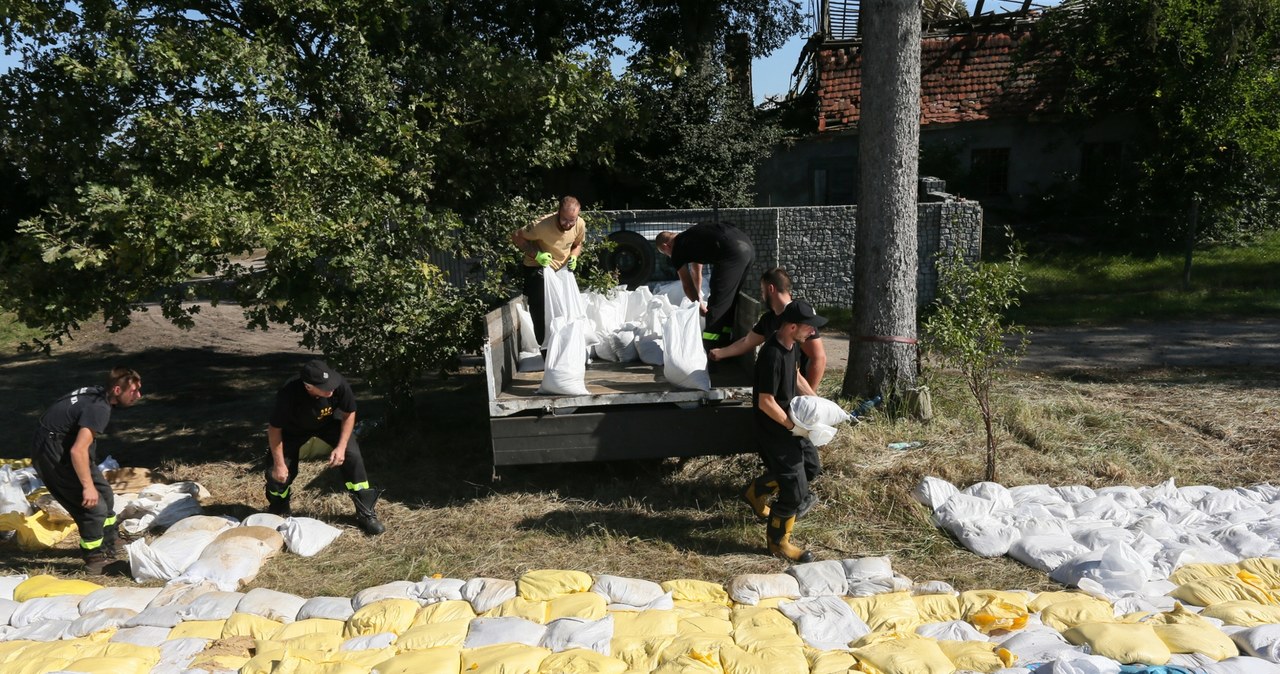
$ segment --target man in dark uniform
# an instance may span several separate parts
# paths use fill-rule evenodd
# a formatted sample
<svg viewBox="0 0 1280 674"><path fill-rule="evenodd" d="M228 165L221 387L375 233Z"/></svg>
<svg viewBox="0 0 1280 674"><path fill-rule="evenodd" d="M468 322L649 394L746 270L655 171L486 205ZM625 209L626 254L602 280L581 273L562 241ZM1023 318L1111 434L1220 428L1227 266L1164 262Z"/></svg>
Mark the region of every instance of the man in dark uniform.
<svg viewBox="0 0 1280 674"><path fill-rule="evenodd" d="M748 270L754 258L754 248L748 235L729 223L698 223L680 233L660 232L655 238L656 249L670 257L672 266L676 269L687 297L692 301L701 302L702 264L713 264L714 270L710 283L710 294L700 310L707 317L703 334L704 348L708 350L726 345L730 342L738 293L747 278Z"/></svg>
<svg viewBox="0 0 1280 674"><path fill-rule="evenodd" d="M809 304L801 300L793 300L782 312L778 329L764 343L757 357L753 390L754 415L760 452L769 473L776 477L779 491L768 516L766 535L768 548L771 554L795 562L813 561L813 554L790 543L790 536L799 508L809 494L806 461L808 440L791 433L795 427L788 414L790 402L797 394L810 395L815 394L806 380L797 376L796 345L812 337L827 321L816 313Z"/></svg>
<svg viewBox="0 0 1280 674"><path fill-rule="evenodd" d="M100 575L119 553L118 529L114 512L114 494L98 467L96 452L96 436L104 432L114 407L128 408L141 399L141 376L131 369L117 367L112 370L105 386L80 388L60 398L42 415L33 443L32 461L37 474L56 501L64 507L76 523L81 540L80 545L87 572Z"/></svg>
<svg viewBox="0 0 1280 674"><path fill-rule="evenodd" d="M291 485L297 475L300 449L314 436L332 448L327 465L339 468L344 478L346 488L355 505L357 523L366 534L377 535L386 530L374 511L380 493L370 487L357 440L354 436L356 401L350 386L342 376L321 360L311 360L304 365L299 375L288 380L277 392L275 406L268 425L268 436L271 464L266 471L266 495L271 513L287 517L291 515L290 503Z"/></svg>

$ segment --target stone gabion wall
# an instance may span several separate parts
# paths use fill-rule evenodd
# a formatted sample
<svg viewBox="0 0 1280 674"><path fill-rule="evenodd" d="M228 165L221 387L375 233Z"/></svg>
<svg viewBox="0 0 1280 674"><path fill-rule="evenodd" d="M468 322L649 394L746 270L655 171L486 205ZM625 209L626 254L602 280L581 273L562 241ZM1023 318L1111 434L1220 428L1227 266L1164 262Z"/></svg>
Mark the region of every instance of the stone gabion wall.
<svg viewBox="0 0 1280 674"><path fill-rule="evenodd" d="M601 213L613 219L614 229L629 228L648 233L666 228L677 230L681 224L709 222L719 219L733 223L750 236L756 248L756 258L748 278L757 278L765 269L775 266L785 267L792 276L795 295L819 306L850 307L854 299L854 236L857 218L856 205L772 208L605 211ZM963 201L944 195L944 200L919 204L918 232L919 248L918 303L923 306L933 300L937 286L937 274L934 262L939 251L957 247L964 251L966 259L977 261L981 253L982 212L978 202ZM758 284L748 283L745 289L750 295L758 295Z"/></svg>

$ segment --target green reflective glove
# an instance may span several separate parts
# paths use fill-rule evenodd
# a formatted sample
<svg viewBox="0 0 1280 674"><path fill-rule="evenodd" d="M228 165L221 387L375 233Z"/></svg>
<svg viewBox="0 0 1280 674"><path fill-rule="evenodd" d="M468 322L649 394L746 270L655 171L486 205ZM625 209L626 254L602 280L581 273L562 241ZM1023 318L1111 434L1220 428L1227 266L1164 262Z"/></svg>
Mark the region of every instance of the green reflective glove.
<svg viewBox="0 0 1280 674"><path fill-rule="evenodd" d="M544 251L535 255L534 259L540 266L545 267L549 266L552 261L552 255L549 253Z"/></svg>
<svg viewBox="0 0 1280 674"><path fill-rule="evenodd" d="M578 259L577 257L570 257L568 261L567 265L570 270L576 270Z"/></svg>

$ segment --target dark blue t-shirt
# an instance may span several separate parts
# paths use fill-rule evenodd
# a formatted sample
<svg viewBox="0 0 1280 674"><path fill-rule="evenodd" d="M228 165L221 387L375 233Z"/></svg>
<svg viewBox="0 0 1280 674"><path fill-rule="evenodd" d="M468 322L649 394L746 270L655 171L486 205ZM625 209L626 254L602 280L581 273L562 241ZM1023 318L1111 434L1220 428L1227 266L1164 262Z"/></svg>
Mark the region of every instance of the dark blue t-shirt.
<svg viewBox="0 0 1280 674"><path fill-rule="evenodd" d="M58 399L40 418L40 428L58 442L41 442L36 451L43 452L46 458L55 463L60 463L74 442L81 428L87 428L97 436L105 431L110 419L112 408L107 398L105 389L101 385L76 389ZM91 465L96 463L96 439L89 451Z"/></svg>

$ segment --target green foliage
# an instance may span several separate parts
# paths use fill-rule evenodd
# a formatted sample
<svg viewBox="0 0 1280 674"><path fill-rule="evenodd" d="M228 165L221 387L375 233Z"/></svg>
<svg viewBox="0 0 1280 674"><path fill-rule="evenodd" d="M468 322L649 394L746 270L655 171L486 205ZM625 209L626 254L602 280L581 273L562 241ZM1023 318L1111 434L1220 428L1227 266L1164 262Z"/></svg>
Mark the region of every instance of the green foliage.
<svg viewBox="0 0 1280 674"><path fill-rule="evenodd" d="M959 370L966 385L977 403L985 425L987 445L986 480L996 480L996 451L993 426L994 414L991 399L992 386L1004 369L1016 363L1026 348L1025 328L1009 323L1005 317L1009 309L1019 304L1019 296L1024 290L1022 267L1024 253L1015 245L1011 245L1007 259L1000 263L968 263L959 249L940 254L938 261L938 294L932 313L924 323L924 347L944 367L953 367ZM1017 342L1010 346L1007 338L1017 338Z"/></svg>
<svg viewBox="0 0 1280 674"><path fill-rule="evenodd" d="M1117 112L1132 116L1137 132L1128 149L1134 170L1117 172L1099 185L1087 186L1082 197L1092 198L1115 232L1167 242L1180 240L1192 198L1202 199L1201 233L1219 238L1280 225L1280 21L1280 5L1272 0L1088 0L1059 11L1048 11L1036 29L1046 77L1067 82L1066 109L1088 120ZM1111 160L1113 170L1122 162Z"/></svg>

